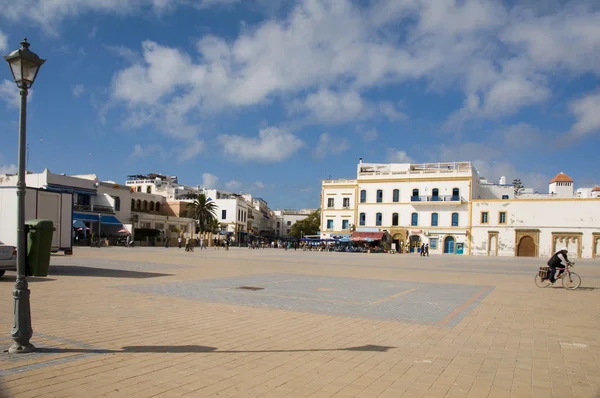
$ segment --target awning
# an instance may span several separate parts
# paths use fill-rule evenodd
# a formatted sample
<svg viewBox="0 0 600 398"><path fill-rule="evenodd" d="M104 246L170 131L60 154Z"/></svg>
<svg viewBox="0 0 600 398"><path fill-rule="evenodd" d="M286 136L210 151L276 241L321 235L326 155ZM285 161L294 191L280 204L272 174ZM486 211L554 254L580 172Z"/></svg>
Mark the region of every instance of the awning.
<svg viewBox="0 0 600 398"><path fill-rule="evenodd" d="M98 216L97 214L93 214L75 213L74 211L73 215L73 219L76 220L87 221L98 222Z"/></svg>
<svg viewBox="0 0 600 398"><path fill-rule="evenodd" d="M351 236L351 240L354 241L374 241L381 240L384 238L385 232L354 232Z"/></svg>
<svg viewBox="0 0 600 398"><path fill-rule="evenodd" d="M100 215L102 224L113 225L122 225L122 224L116 217L109 215Z"/></svg>
<svg viewBox="0 0 600 398"><path fill-rule="evenodd" d="M73 228L86 228L86 226L84 222L80 220L73 220Z"/></svg>
<svg viewBox="0 0 600 398"><path fill-rule="evenodd" d="M91 195L93 196L97 195L97 192L93 190L88 190L81 188L70 187L58 186L54 186L50 185L43 188L44 190L63 193L81 194L86 195Z"/></svg>
<svg viewBox="0 0 600 398"><path fill-rule="evenodd" d="M73 213L74 224L78 220L82 221L97 222L99 221L99 215L97 214ZM109 215L100 215L102 224L113 225L123 225L115 216Z"/></svg>

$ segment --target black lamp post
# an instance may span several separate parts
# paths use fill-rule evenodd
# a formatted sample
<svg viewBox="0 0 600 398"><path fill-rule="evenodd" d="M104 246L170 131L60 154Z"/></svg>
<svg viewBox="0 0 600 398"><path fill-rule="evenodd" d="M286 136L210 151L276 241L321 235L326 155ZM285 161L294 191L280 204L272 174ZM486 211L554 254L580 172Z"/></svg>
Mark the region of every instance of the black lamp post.
<svg viewBox="0 0 600 398"><path fill-rule="evenodd" d="M9 64L15 83L20 90L21 100L18 151L18 179L16 184L18 201L17 216L17 278L13 292L14 302L14 325L11 331L11 335L14 341L9 349L9 353L26 353L35 351L35 347L30 342L33 332L31 324L30 303L30 293L26 276L26 259L27 245L25 223L26 163L26 111L28 90L33 84L40 68L46 60L40 59L38 55L29 50L30 43L25 38L21 43L21 48L4 57Z"/></svg>

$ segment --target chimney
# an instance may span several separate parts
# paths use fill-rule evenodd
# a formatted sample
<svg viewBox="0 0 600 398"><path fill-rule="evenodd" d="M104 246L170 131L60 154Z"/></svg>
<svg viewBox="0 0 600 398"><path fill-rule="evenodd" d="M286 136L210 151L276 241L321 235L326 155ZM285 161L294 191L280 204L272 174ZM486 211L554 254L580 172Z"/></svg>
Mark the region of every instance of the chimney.
<svg viewBox="0 0 600 398"><path fill-rule="evenodd" d="M363 158L361 158L363 157L359 158L359 164L362 164Z"/></svg>

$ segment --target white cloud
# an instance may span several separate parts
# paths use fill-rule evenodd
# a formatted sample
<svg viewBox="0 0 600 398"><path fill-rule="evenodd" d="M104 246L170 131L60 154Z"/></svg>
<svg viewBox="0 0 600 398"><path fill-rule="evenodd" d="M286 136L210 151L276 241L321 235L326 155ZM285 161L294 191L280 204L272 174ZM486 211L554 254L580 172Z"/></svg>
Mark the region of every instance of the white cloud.
<svg viewBox="0 0 600 398"><path fill-rule="evenodd" d="M126 15L149 10L155 13L160 14L176 7L191 4L188 0L66 0L21 0L17 1L7 0L0 0L0 7L3 11L0 17L13 21L34 21L49 33L57 34L57 27L61 21L67 18L79 16L92 12L111 14ZM220 2L218 0L200 2L208 4Z"/></svg>
<svg viewBox="0 0 600 398"><path fill-rule="evenodd" d="M306 112L313 118L320 122L330 123L337 123L362 118L367 116L372 112L359 93L353 90L342 92L337 92L327 89L321 89L316 92L310 94L302 101L298 101L294 107L293 111Z"/></svg>
<svg viewBox="0 0 600 398"><path fill-rule="evenodd" d="M478 160L473 162L480 173L480 175L486 177L491 182L498 182L501 176L505 176L508 184L510 184L514 178L520 178L522 182L527 188L532 188L536 191L542 193L548 193L548 184L551 177L541 172L520 170L515 165L510 162L499 159L497 160Z"/></svg>
<svg viewBox="0 0 600 398"><path fill-rule="evenodd" d="M258 137L247 137L235 135L219 135L218 139L222 146L227 159L234 161L254 161L262 163L274 163L283 161L287 159L304 146L304 143L296 136L284 130L274 127L269 127L259 131Z"/></svg>
<svg viewBox="0 0 600 398"><path fill-rule="evenodd" d="M317 143L313 151L313 157L318 159L322 159L329 155L336 155L342 153L350 148L350 144L348 140L344 138L331 137L328 133L321 134Z"/></svg>
<svg viewBox="0 0 600 398"><path fill-rule="evenodd" d="M406 114L398 110L394 104L389 102L383 102L379 104L379 109L381 113L385 116L391 121L399 120L404 119L406 118Z"/></svg>
<svg viewBox="0 0 600 398"><path fill-rule="evenodd" d="M120 45L102 45L109 53L122 58L128 62L133 64L134 63L139 62L141 58L139 54L132 49L128 47Z"/></svg>
<svg viewBox="0 0 600 398"><path fill-rule="evenodd" d="M266 189L271 189L275 186L271 184L266 184L261 181L257 181L253 183L243 183L239 181L235 180L230 180L224 184L225 189L229 190L233 192L241 192L252 193Z"/></svg>
<svg viewBox="0 0 600 398"><path fill-rule="evenodd" d="M77 98L78 97L85 91L85 88L83 84L77 84L71 88L73 89L72 90L73 96Z"/></svg>
<svg viewBox="0 0 600 398"><path fill-rule="evenodd" d="M215 188L219 180L220 179L216 176L210 173L203 173L202 176L202 187L211 188Z"/></svg>
<svg viewBox="0 0 600 398"><path fill-rule="evenodd" d="M502 132L505 143L512 148L524 147L539 146L544 140L544 136L540 130L526 123L519 123L506 127Z"/></svg>
<svg viewBox="0 0 600 398"><path fill-rule="evenodd" d="M0 174L16 174L18 171L17 166L14 164L0 164Z"/></svg>
<svg viewBox="0 0 600 398"><path fill-rule="evenodd" d="M181 162L193 159L199 154L204 151L205 146L203 140L194 139L188 142L187 141L185 148L176 151L176 158Z"/></svg>
<svg viewBox="0 0 600 398"><path fill-rule="evenodd" d="M15 107L19 108L21 99L19 92L19 90L14 82L15 81L11 81L4 79L0 84L0 100L4 101L7 106Z"/></svg>
<svg viewBox="0 0 600 398"><path fill-rule="evenodd" d="M129 158L144 157L154 155L158 155L162 157L166 156L163 147L157 144L144 146L140 144L135 144L132 152L129 156Z"/></svg>
<svg viewBox="0 0 600 398"><path fill-rule="evenodd" d="M524 107L545 102L552 94L548 81L563 74L600 73L600 13L593 8L594 2L584 0L555 8L532 2L525 8L519 4L513 6L494 0L475 0L453 1L381 0L361 6L349 0L299 0L281 20L273 17L252 26L245 26L235 39L227 39L206 35L198 40L195 51L186 51L149 41L142 42L142 59L115 73L112 89L113 98L126 104L133 118L144 124L155 124L166 130L170 124L160 122L169 111L177 116L178 125L195 134L188 121L198 115L233 107L251 106L281 98L292 110L305 112L320 122L335 123L382 114L392 120L400 120L405 115L391 104L368 101L367 91L392 83L423 82L434 92L460 89L465 96L464 106L450 117L447 125L455 127L471 119L486 118L493 119L516 113Z"/></svg>
<svg viewBox="0 0 600 398"><path fill-rule="evenodd" d="M576 121L572 127L570 133L571 135L580 137L593 132L600 132L600 92L596 92L574 101L569 106L571 113L575 115Z"/></svg>
<svg viewBox="0 0 600 398"><path fill-rule="evenodd" d="M198 8L202 9L211 7L222 6L230 6L236 4L240 2L240 0L200 0L199 5L198 3Z"/></svg>
<svg viewBox="0 0 600 398"><path fill-rule="evenodd" d="M193 68L190 57L178 50L169 48L150 41L144 41L142 45L144 62L147 68L141 64L136 64L122 71L115 76L112 83L114 96L119 99L127 99L132 105L139 104L154 104L162 97L173 92L178 85L187 83L192 76Z"/></svg>
<svg viewBox="0 0 600 398"><path fill-rule="evenodd" d="M584 1L571 3L545 14L537 15L530 13L524 13L516 18L513 22L500 36L503 41L514 46L519 50L519 56L525 59L531 66L541 70L562 69L578 72L589 72L600 73L600 67L598 53L600 49L600 13L596 4L596 11L587 6Z"/></svg>
<svg viewBox="0 0 600 398"><path fill-rule="evenodd" d="M242 185L242 183L236 180L232 180L225 183L225 187L226 189L234 191L239 189Z"/></svg>
<svg viewBox="0 0 600 398"><path fill-rule="evenodd" d="M430 161L435 162L471 161L478 171L481 177L485 177L489 182L497 182L501 176L505 176L509 183L515 178L520 178L526 187L534 188L534 190L547 194L548 183L550 179L546 174L538 171L527 171L517 167L511 162L506 159L506 153L501 147L490 144L475 142L465 142L457 145L440 145L433 148L429 154Z"/></svg>
<svg viewBox="0 0 600 398"><path fill-rule="evenodd" d="M0 30L0 51L6 51L8 47L8 40L5 34Z"/></svg>
<svg viewBox="0 0 600 398"><path fill-rule="evenodd" d="M388 155L387 160L392 163L412 163L413 159L409 156L408 155L406 151L391 149L388 150Z"/></svg>
<svg viewBox="0 0 600 398"><path fill-rule="evenodd" d="M379 135L376 129L374 128L365 132L361 132L360 134L361 138L364 142L369 142L373 141L378 138Z"/></svg>
<svg viewBox="0 0 600 398"><path fill-rule="evenodd" d="M15 174L19 171L18 170L16 165L11 163L11 164L7 163L5 158L0 152L0 174Z"/></svg>
<svg viewBox="0 0 600 398"><path fill-rule="evenodd" d="M445 128L460 128L464 121L474 118L488 118L493 119L512 114L519 110L525 106L539 103L547 100L550 96L550 90L545 86L543 82L528 80L521 76L514 76L504 79L500 79L492 84L485 92L482 97L476 93L470 93L466 98L463 108L451 115Z"/></svg>

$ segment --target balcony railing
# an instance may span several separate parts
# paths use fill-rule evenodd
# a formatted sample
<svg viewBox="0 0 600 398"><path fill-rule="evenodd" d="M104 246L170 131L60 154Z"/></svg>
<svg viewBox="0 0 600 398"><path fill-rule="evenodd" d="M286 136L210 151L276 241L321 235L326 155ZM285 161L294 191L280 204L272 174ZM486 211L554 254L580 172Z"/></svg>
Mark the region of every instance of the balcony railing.
<svg viewBox="0 0 600 398"><path fill-rule="evenodd" d="M411 202L462 202L462 199L460 195L436 195L438 196L430 195L425 195L423 196L411 196Z"/></svg>
<svg viewBox="0 0 600 398"><path fill-rule="evenodd" d="M73 206L73 210L78 211L92 212L99 213L105 213L114 214L115 212L114 208L110 206L98 205L92 205L74 204Z"/></svg>

